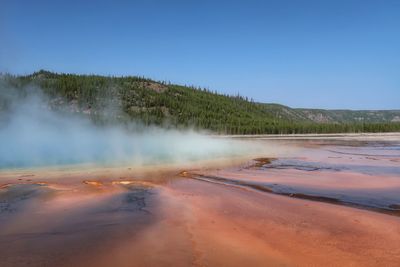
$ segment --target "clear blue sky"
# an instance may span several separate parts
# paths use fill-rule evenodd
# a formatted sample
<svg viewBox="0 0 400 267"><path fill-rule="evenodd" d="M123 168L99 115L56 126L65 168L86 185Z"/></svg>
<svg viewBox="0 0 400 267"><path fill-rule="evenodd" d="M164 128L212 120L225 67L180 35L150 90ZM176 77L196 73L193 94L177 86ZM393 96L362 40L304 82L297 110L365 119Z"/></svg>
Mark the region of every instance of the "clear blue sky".
<svg viewBox="0 0 400 267"><path fill-rule="evenodd" d="M288 1L284 0L268 1L201 0L83 1L40 1L0 0L0 72L29 73L39 69L46 69L59 72L88 73L119 75L141 75L160 80L169 80L176 83L197 85L226 93L246 95L260 102L275 102L297 107L369 109L400 109L400 0L354 1L348 0Z"/></svg>

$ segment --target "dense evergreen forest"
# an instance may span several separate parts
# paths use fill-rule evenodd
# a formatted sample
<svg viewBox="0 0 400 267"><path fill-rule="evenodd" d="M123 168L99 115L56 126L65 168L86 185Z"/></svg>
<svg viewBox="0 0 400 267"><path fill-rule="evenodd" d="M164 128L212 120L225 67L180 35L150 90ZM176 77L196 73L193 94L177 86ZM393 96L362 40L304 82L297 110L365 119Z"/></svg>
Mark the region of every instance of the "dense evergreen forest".
<svg viewBox="0 0 400 267"><path fill-rule="evenodd" d="M88 116L95 122L99 124L108 122L121 123L140 122L146 125L159 125L164 127L206 129L216 133L227 134L279 134L312 133L367 132L383 132L400 131L400 111L338 111L303 109L293 109L282 105L257 103L250 99L239 95L234 96L219 94L206 89L177 85L166 82L158 82L141 77L114 77L91 75L59 74L41 70L30 75L18 76L3 74L1 86L6 86L8 90L32 90L37 87L47 96L49 104L53 109L62 107L70 111Z"/></svg>

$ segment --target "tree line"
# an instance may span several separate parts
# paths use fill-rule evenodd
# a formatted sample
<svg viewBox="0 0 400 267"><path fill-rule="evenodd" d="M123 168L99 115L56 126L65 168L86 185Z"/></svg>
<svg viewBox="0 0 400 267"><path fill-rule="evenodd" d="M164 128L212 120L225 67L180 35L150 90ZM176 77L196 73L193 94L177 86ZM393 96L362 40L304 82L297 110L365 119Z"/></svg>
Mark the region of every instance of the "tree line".
<svg viewBox="0 0 400 267"><path fill-rule="evenodd" d="M142 123L146 125L157 125L165 127L203 129L222 134L289 134L312 133L349 133L372 132L389 132L400 131L400 123L389 122L375 123L317 123L300 116L296 116L294 111L287 107L277 105L256 103L251 99L238 95L225 95L202 88L175 85L164 81L158 82L142 77L131 76L119 77L91 75L59 74L41 70L33 74L24 76L2 75L2 79L13 88L21 90L28 90L25 88L38 87L50 100L59 99L68 105L76 104L76 109L89 117L97 123L105 123L106 118L116 123L129 123L133 121Z"/></svg>

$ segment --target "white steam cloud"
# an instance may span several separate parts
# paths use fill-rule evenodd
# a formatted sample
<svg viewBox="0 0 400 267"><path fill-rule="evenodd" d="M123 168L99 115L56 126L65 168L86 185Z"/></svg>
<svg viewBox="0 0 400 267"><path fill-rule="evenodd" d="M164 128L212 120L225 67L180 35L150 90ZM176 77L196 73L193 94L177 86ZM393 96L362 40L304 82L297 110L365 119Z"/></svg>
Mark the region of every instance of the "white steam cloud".
<svg viewBox="0 0 400 267"><path fill-rule="evenodd" d="M212 137L191 131L166 130L154 127L143 128L135 125L129 130L121 126L96 126L87 118L80 116L57 112L49 108L48 103L40 93L31 93L24 97L16 96L15 89L0 85L0 98L3 102L3 107L0 111L0 168L86 163L107 164L122 164L141 165L157 163L172 163L187 162L197 160L240 155L248 150L239 143L231 140Z"/></svg>

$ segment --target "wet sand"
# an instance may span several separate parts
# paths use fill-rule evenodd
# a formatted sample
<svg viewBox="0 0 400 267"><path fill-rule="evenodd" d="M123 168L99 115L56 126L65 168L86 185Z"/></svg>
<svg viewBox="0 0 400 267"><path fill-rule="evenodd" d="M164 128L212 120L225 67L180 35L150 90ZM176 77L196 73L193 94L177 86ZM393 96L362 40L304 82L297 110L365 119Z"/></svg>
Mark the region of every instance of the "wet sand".
<svg viewBox="0 0 400 267"><path fill-rule="evenodd" d="M389 144L382 140L357 143L334 139L329 141L313 140L289 141L265 140L265 153L252 158L214 163L201 163L191 166L162 166L142 168L60 168L29 170L9 170L0 172L0 266L253 266L397 266L400 261L400 217L396 213L386 214L381 211L389 208L389 203L396 205L400 187L397 158L396 139ZM291 153L280 154L267 149L277 142ZM326 203L322 197L338 196L338 203ZM315 199L303 199L293 194L313 195ZM361 202L350 207L346 201L353 199ZM371 198L379 205L371 210ZM271 160L253 160L262 156Z"/></svg>

